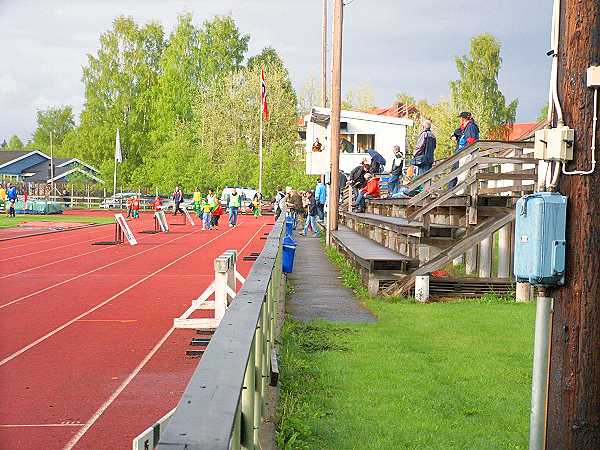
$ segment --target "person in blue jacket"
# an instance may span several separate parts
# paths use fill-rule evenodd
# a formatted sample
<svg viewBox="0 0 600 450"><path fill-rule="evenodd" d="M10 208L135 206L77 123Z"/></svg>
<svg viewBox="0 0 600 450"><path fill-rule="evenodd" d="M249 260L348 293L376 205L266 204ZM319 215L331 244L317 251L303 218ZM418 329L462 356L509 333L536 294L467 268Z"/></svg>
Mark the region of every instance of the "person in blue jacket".
<svg viewBox="0 0 600 450"><path fill-rule="evenodd" d="M15 185L9 183L9 187L7 191L7 197L9 204L9 217L16 217L15 212L15 204L17 200L17 190Z"/></svg>
<svg viewBox="0 0 600 450"><path fill-rule="evenodd" d="M317 209L317 213L320 220L324 220L324 208L326 203L327 197L327 190L322 178L319 178L315 190L315 200Z"/></svg>
<svg viewBox="0 0 600 450"><path fill-rule="evenodd" d="M463 111L459 114L460 120L460 127L461 133L459 138L457 135L458 141L455 152L456 153L480 139L480 134L478 126L475 122L470 112ZM449 182L448 186L449 190L456 186L458 179L454 178ZM455 170L460 166L458 161L452 165L452 170Z"/></svg>

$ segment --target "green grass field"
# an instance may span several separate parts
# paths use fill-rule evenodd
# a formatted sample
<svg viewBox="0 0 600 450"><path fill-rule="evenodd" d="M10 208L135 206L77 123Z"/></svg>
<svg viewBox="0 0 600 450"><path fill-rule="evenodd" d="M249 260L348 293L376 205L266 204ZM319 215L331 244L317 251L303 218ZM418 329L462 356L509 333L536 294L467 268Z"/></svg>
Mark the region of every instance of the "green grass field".
<svg viewBox="0 0 600 450"><path fill-rule="evenodd" d="M0 217L0 228L7 228L14 227L23 222L36 222L40 221L63 222L71 222L92 223L97 224L110 223L114 222L114 217L101 217L79 216L53 215L18 215L14 218L10 218L3 214Z"/></svg>
<svg viewBox="0 0 600 450"><path fill-rule="evenodd" d="M535 308L533 304L521 304L505 299L489 296L482 299L444 303L418 304L406 299L365 299L367 306L380 318L377 324L337 325L323 322L305 325L287 319L282 335L280 420L278 442L283 449L527 449L533 336ZM356 288L357 277L345 266L342 273L346 285ZM328 251L342 266L345 261Z"/></svg>

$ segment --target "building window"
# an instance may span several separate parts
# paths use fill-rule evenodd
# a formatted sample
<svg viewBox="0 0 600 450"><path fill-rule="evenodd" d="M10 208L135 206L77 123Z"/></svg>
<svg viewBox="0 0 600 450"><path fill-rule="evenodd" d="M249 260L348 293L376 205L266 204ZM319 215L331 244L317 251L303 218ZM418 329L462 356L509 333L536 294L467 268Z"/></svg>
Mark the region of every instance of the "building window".
<svg viewBox="0 0 600 450"><path fill-rule="evenodd" d="M357 152L363 153L370 149L375 149L375 134L357 134Z"/></svg>
<svg viewBox="0 0 600 450"><path fill-rule="evenodd" d="M354 153L355 149L354 148L354 135L352 134L341 134L340 137L341 140L340 145L340 149L342 153Z"/></svg>

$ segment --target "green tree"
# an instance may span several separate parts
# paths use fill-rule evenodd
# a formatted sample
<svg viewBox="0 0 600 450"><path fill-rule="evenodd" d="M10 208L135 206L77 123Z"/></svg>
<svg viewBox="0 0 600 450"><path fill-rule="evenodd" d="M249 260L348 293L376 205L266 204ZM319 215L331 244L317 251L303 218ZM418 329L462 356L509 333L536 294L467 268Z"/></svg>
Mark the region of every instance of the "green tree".
<svg viewBox="0 0 600 450"><path fill-rule="evenodd" d="M317 106L321 106L321 90L316 79L313 75L303 83L298 93L298 103L297 107L299 114L303 116L309 113L312 107Z"/></svg>
<svg viewBox="0 0 600 450"><path fill-rule="evenodd" d="M50 147L50 132L52 136L53 149L58 153L55 154L61 154L62 144L67 134L74 129L75 125L72 109L72 106L64 106L50 107L45 110L41 110L37 111L37 127L33 134L32 139L28 146L32 148L39 149L45 151L49 151Z"/></svg>
<svg viewBox="0 0 600 450"><path fill-rule="evenodd" d="M202 72L199 37L199 30L193 26L191 13L179 16L176 28L171 35L167 45L160 59L159 68L159 75L156 82L153 102L152 131L153 142L160 143L177 127L178 123L189 123L193 117L193 101L199 89Z"/></svg>
<svg viewBox="0 0 600 450"><path fill-rule="evenodd" d="M23 143L19 137L16 135L14 135L10 137L7 150L22 150L24 147Z"/></svg>
<svg viewBox="0 0 600 450"><path fill-rule="evenodd" d="M120 129L121 144L124 162L119 165L120 177L125 177L125 182L132 172L140 166L144 155L151 146L149 139L154 88L159 70L159 63L164 47L164 35L161 25L152 22L140 28L131 17L118 17L113 23L113 28L100 36L100 47L96 55L88 55L88 63L83 70L83 80L85 87L85 105L80 118L81 124L76 133L68 133L64 145L74 149L79 156L92 163L104 167L103 161L113 161L114 155L116 129Z"/></svg>
<svg viewBox="0 0 600 450"><path fill-rule="evenodd" d="M537 119L538 122L547 120L549 106L546 104L541 108L538 116Z"/></svg>
<svg viewBox="0 0 600 450"><path fill-rule="evenodd" d="M342 102L342 109L348 110L367 111L376 107L374 94L371 85L367 82L363 82L356 90L352 89L348 90Z"/></svg>
<svg viewBox="0 0 600 450"><path fill-rule="evenodd" d="M241 34L234 21L230 16L217 16L210 21L205 21L198 37L200 48L200 57L203 83L208 83L213 82L218 79L224 74L241 68L247 52L249 39L249 35Z"/></svg>
<svg viewBox="0 0 600 450"><path fill-rule="evenodd" d="M505 97L499 89L497 79L501 64L500 51L501 47L499 41L493 36L489 34L482 34L471 39L471 46L469 54L455 59L460 79L450 82L452 104L459 109L470 111L479 125L482 138L500 137L506 134L514 122L518 103L516 99L506 105Z"/></svg>

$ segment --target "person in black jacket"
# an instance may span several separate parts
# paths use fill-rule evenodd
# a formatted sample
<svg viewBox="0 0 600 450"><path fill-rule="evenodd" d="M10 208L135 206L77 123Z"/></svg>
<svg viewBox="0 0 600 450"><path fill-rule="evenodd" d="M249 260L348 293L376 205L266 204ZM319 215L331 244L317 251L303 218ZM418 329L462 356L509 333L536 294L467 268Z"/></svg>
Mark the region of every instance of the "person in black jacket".
<svg viewBox="0 0 600 450"><path fill-rule="evenodd" d="M388 189L390 197L397 193L402 179L404 166L404 156L399 146L397 144L394 148L394 153L395 157L392 163L392 168L390 173L390 177L388 183Z"/></svg>

